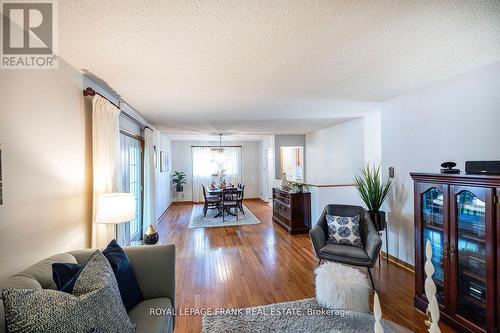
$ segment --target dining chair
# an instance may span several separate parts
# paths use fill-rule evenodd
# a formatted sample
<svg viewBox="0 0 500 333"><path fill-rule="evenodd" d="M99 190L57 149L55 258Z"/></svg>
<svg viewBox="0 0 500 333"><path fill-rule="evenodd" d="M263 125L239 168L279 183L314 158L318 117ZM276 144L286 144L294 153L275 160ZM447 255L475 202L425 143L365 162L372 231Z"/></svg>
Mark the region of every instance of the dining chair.
<svg viewBox="0 0 500 333"><path fill-rule="evenodd" d="M219 196L211 195L207 195L206 187L202 184L204 200L204 203L203 214L205 218L208 210L209 209L218 209L220 204L221 200Z"/></svg>
<svg viewBox="0 0 500 333"><path fill-rule="evenodd" d="M222 197L221 201L219 205L219 209L221 212L223 219L223 223L225 220L225 213L227 212L232 215L236 216L236 220L238 220L239 200L238 202L239 196L239 192L237 188L225 188L222 192ZM236 208L236 214L232 214L231 211L232 208Z"/></svg>
<svg viewBox="0 0 500 333"><path fill-rule="evenodd" d="M243 215L245 215L243 207L243 203L244 195L245 185L241 185L240 187L241 191L239 194L238 202L239 206L239 208L241 211Z"/></svg>

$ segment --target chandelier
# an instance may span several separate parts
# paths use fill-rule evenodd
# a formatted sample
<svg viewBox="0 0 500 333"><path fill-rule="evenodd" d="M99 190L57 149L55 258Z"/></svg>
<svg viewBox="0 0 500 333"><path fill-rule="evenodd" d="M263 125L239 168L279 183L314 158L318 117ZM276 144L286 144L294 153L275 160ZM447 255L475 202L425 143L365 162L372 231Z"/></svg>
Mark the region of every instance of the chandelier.
<svg viewBox="0 0 500 333"><path fill-rule="evenodd" d="M224 149L222 145L222 135L223 134L219 133L219 147L217 148L212 149L217 152L215 155L213 159L214 162L220 165L220 168L228 159L229 161L229 157L224 153Z"/></svg>

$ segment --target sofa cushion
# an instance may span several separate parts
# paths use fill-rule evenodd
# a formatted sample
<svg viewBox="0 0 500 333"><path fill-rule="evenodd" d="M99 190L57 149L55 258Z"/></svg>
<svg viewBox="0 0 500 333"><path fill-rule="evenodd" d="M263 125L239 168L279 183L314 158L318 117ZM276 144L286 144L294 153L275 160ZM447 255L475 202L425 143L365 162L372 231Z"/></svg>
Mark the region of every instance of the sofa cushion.
<svg viewBox="0 0 500 333"><path fill-rule="evenodd" d="M134 332L134 326L130 320L121 301L117 283L108 260L97 250L90 258L80 274L75 284L73 295L53 290L7 289L3 290L5 313L8 331L12 333L19 332L88 332L92 331L107 332Z"/></svg>
<svg viewBox="0 0 500 333"><path fill-rule="evenodd" d="M356 247L352 246L327 243L324 247L320 249L320 253L327 256L331 256L331 258L339 258L354 259L358 261L369 261L370 259L366 252L365 252L363 248Z"/></svg>
<svg viewBox="0 0 500 333"><path fill-rule="evenodd" d="M39 282L43 289L57 289L56 285L53 279L52 272L52 264L57 263L77 263L75 258L71 255L67 253L60 253L42 260L35 264L27 268L13 277L19 276L33 279Z"/></svg>
<svg viewBox="0 0 500 333"><path fill-rule="evenodd" d="M128 312L130 319L136 324L136 333L159 333L172 332L173 328L173 317L172 315L174 310L170 299L166 298L156 298L154 299L146 300L139 303ZM149 313L152 309L153 314Z"/></svg>
<svg viewBox="0 0 500 333"><path fill-rule="evenodd" d="M15 275L13 276L8 278L1 281L0 282L0 299L2 299L2 295L1 293L2 289L14 288L17 289L43 289L40 283L36 280L35 279L24 276L19 275Z"/></svg>

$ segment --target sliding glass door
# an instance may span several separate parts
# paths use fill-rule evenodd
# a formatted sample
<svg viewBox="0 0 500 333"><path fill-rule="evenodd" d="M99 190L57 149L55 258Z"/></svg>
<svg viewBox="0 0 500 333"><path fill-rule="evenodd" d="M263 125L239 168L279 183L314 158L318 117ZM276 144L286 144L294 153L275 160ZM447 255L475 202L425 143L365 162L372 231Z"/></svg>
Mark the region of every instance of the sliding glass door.
<svg viewBox="0 0 500 333"><path fill-rule="evenodd" d="M131 193L135 196L136 204L136 215L135 219L129 222L118 225L118 240L120 244L127 245L134 241L139 241L142 237L143 224L142 221L142 210L143 200L142 185L143 181L142 177L143 173L143 141L138 138L121 132L120 137L121 161L121 191Z"/></svg>

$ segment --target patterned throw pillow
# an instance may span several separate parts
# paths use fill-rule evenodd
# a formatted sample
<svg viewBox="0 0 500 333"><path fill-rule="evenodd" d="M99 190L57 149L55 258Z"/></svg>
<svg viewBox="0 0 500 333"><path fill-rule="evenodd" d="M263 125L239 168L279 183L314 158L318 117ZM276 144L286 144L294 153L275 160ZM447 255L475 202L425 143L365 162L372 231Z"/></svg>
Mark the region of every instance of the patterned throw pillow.
<svg viewBox="0 0 500 333"><path fill-rule="evenodd" d="M114 272L118 285L122 300L127 311L131 310L132 308L143 300L143 295L135 276L134 272L127 256L123 249L119 246L116 240L112 240L102 253L108 260ZM72 293L75 283L78 278L83 265L75 264L55 263L52 265L53 273L53 278L58 290L70 293Z"/></svg>
<svg viewBox="0 0 500 333"><path fill-rule="evenodd" d="M135 326L130 320L124 307L113 271L108 261L101 252L95 251L82 270L74 286L73 295L60 291L45 289L40 290L24 289L6 289L2 291L4 302L7 327L7 331L11 333L24 332L28 333L41 332L53 333L74 332L80 333L97 332L101 333L110 332L135 332Z"/></svg>
<svg viewBox="0 0 500 333"><path fill-rule="evenodd" d="M328 241L336 244L363 247L360 235L360 228L359 224L360 220L360 216L359 215L352 217L347 217L330 215L326 215L327 222L328 226L328 234L329 238Z"/></svg>

